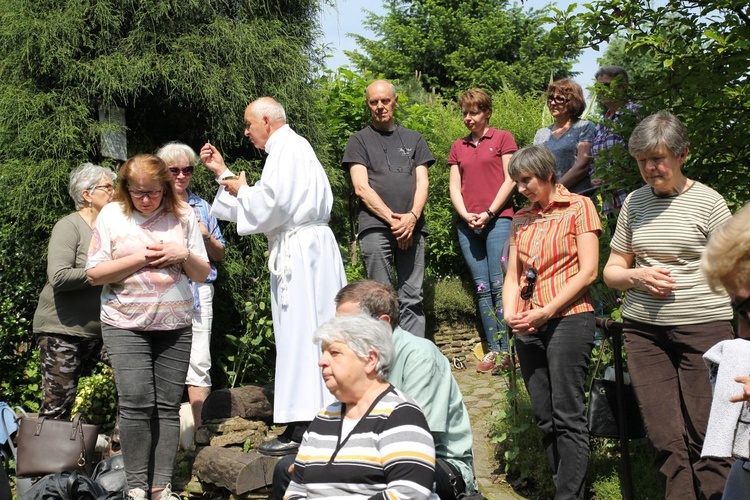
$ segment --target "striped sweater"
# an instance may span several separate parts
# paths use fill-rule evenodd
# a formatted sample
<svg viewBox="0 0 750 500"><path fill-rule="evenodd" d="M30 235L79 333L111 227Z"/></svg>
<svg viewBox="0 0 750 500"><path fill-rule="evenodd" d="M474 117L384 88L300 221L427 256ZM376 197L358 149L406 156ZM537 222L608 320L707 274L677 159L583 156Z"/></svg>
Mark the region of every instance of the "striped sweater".
<svg viewBox="0 0 750 500"><path fill-rule="evenodd" d="M677 288L669 298L658 298L645 291L633 288L626 291L622 312L623 318L653 325L685 325L732 319L732 312L727 294L713 294L700 269L700 261L710 234L732 216L721 194L696 181L688 190L678 196L664 197L655 196L650 186L644 186L629 195L619 215L616 230L611 242L611 248L620 253L634 255L634 268L661 267L669 270L676 281Z"/></svg>
<svg viewBox="0 0 750 500"><path fill-rule="evenodd" d="M320 412L313 421L305 434L295 462L294 475L284 498L288 500L309 498L342 499L438 499L433 492L435 459L434 443L422 411L410 397L391 386L376 399L365 415L356 424L348 436L341 439L341 432L345 405L336 402Z"/></svg>

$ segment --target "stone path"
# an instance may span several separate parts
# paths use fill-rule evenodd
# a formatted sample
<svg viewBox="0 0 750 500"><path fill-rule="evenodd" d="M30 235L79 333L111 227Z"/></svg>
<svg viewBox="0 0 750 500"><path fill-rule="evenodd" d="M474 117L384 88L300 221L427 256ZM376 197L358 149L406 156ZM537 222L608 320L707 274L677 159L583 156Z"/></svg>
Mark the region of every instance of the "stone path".
<svg viewBox="0 0 750 500"><path fill-rule="evenodd" d="M495 457L495 445L491 442L489 432L497 411L496 403L502 397L507 386L506 381L503 377L476 372L476 366L479 362L470 354L465 363L465 369L461 370L454 369L453 373L462 391L472 424L475 461L475 471L481 493L490 500L516 500L526 498L517 494L498 472L498 463Z"/></svg>

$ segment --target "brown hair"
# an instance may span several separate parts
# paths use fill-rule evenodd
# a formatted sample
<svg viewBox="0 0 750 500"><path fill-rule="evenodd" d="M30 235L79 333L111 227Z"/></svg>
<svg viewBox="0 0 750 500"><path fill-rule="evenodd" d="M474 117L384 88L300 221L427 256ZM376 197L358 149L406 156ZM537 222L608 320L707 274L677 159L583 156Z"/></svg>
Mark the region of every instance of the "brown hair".
<svg viewBox="0 0 750 500"><path fill-rule="evenodd" d="M458 103L461 108L468 107L477 107L481 112L492 113L492 99L485 91L479 88L475 88L467 91L460 96L458 100Z"/></svg>
<svg viewBox="0 0 750 500"><path fill-rule="evenodd" d="M118 173L120 179L112 200L121 203L125 215L131 215L135 209L132 199L128 190L130 182L140 177L159 181L163 190L162 201L166 211L174 212L179 218L186 214L187 206L179 197L173 186L173 176L162 159L152 154L140 154L128 159L121 167Z"/></svg>
<svg viewBox="0 0 750 500"><path fill-rule="evenodd" d="M547 97L556 93L561 95L570 100L565 104L568 111L574 118L579 119L586 108L586 104L581 86L571 79L565 78L550 83L546 92Z"/></svg>
<svg viewBox="0 0 750 500"><path fill-rule="evenodd" d="M338 292L334 300L337 307L344 303L357 303L362 311L377 319L384 314L389 316L391 328L394 329L399 325L399 308L397 296L391 287L382 284L372 280L359 280L347 285Z"/></svg>

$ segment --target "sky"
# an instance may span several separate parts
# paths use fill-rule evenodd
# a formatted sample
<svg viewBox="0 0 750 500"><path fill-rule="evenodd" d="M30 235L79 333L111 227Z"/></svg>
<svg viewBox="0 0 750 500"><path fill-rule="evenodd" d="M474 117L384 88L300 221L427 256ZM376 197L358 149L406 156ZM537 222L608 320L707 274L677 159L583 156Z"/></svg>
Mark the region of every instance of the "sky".
<svg viewBox="0 0 750 500"><path fill-rule="evenodd" d="M322 15L322 27L324 34L324 42L332 52L332 56L327 61L327 67L331 69L350 63L348 57L344 54L343 50L353 50L357 48L354 41L347 33L357 33L369 38L374 38L373 34L362 26L366 9L380 15L384 12L381 0L337 0L335 8L324 4ZM603 53L606 47L602 45L599 52L589 49L583 52L578 63L573 66L573 70L580 73L575 79L584 89L593 83L595 73L598 68L597 60ZM562 10L575 1L569 0L525 0L523 8L540 9L549 3L556 4Z"/></svg>

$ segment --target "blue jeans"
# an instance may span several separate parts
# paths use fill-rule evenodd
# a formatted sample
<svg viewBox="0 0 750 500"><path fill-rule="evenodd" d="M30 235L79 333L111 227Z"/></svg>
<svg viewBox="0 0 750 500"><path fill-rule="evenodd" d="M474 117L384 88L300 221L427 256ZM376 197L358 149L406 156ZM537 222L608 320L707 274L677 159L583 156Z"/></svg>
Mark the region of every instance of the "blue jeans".
<svg viewBox="0 0 750 500"><path fill-rule="evenodd" d="M551 319L534 334L516 336L516 347L525 384L530 395L534 420L543 433L542 441L556 488L555 500L583 498L583 493L589 453L589 438L585 402L585 384L591 351L594 344L595 318L593 313L581 313L559 318Z"/></svg>
<svg viewBox="0 0 750 500"><path fill-rule="evenodd" d="M179 410L190 357L192 332L190 327L175 330L159 331L134 331L121 329L102 323L103 339L113 367L119 400L120 436L127 480L129 489L141 489L148 492L152 488L162 488L171 482L179 439Z"/></svg>
<svg viewBox="0 0 750 500"><path fill-rule="evenodd" d="M462 253L476 286L478 297L478 308L489 350L495 352L508 352L508 340L505 323L503 319L502 300L503 273L501 265L502 249L509 236L511 227L511 219L505 218L493 218L480 233L476 233L465 221L461 220L457 223L458 238Z"/></svg>
<svg viewBox="0 0 750 500"><path fill-rule="evenodd" d="M422 302L423 298L423 291L425 243L425 237L423 233L414 232L412 246L405 250L399 250L395 236L387 229L374 228L363 231L359 236L360 246L368 278L383 284L392 286L393 268L395 264L400 314L400 326L405 330L419 337L425 337L425 319Z"/></svg>

